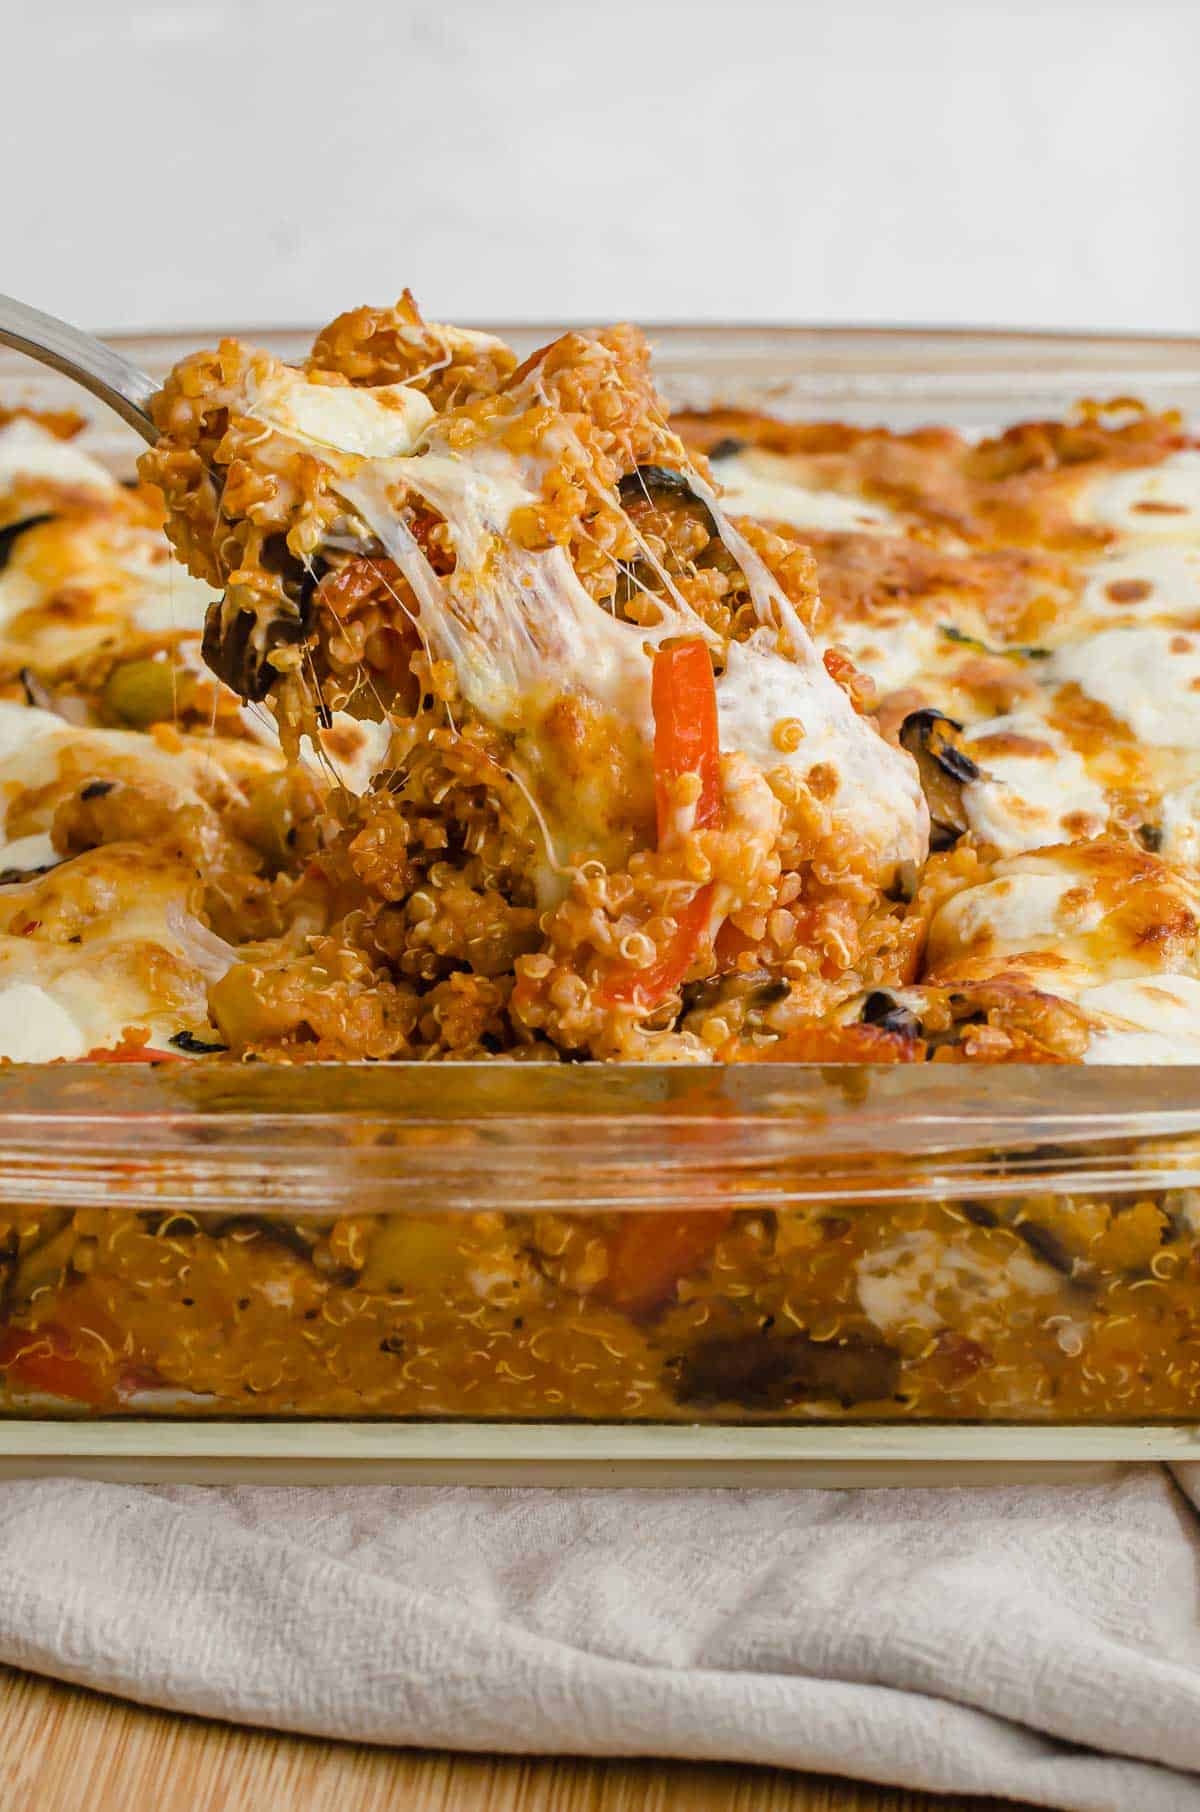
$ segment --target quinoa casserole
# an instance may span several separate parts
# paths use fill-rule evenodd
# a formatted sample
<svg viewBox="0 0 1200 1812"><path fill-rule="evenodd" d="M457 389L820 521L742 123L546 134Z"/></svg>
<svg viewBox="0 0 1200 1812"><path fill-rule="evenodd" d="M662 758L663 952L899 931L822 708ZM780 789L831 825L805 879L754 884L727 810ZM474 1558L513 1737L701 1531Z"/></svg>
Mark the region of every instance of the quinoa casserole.
<svg viewBox="0 0 1200 1812"><path fill-rule="evenodd" d="M495 336L424 321L408 293L392 308L351 310L321 332L301 367L229 339L178 364L152 404L160 438L125 485L81 449L78 418L0 406L0 1059L13 1063L1183 1064L1200 1062L1200 448L1179 418L1122 397L987 437L790 422L731 408L667 416L636 328L567 333L522 362ZM1183 1188L1099 1197L1033 1193L1000 1205L948 1199L625 1213L216 1214L11 1206L0 1210L0 1373L5 1407L121 1412L682 1420L856 1418L1131 1420L1193 1417L1200 1402L1200 1195Z"/></svg>

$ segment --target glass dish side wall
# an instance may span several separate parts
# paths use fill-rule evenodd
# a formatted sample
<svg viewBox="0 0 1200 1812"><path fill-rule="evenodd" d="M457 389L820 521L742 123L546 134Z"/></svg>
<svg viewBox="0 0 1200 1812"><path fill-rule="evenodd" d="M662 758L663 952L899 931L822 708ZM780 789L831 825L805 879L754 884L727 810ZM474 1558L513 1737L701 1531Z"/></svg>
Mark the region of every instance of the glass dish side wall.
<svg viewBox="0 0 1200 1812"><path fill-rule="evenodd" d="M1195 1419L1200 1396L1200 1117L1195 1072L1064 1073L1048 1102L1044 1072L779 1068L769 1071L399 1066L258 1071L217 1066L112 1075L49 1069L0 1077L7 1199L3 1220L8 1318L0 1349L9 1412L808 1424L846 1421L1138 1423Z"/></svg>
<svg viewBox="0 0 1200 1812"><path fill-rule="evenodd" d="M51 1071L0 1076L4 1408L16 1413L820 1422L884 1420L1118 1423L1200 1419L1195 1189L1200 1185L1200 1075L996 1071L991 1077L779 1069L758 1078L615 1070L539 1078L518 1070L256 1075L207 1066L192 1077ZM1077 397L1130 394L1200 414L1200 340L868 330L655 328L662 384L676 407L723 403L905 427L931 420L979 428L1062 411ZM2 393L40 407L81 407L78 391L21 360L0 358ZM155 373L218 332L124 339L123 349ZM125 433L97 417L88 438L123 470L137 448ZM242 336L294 357L310 335L253 329ZM524 352L557 329L503 329Z"/></svg>

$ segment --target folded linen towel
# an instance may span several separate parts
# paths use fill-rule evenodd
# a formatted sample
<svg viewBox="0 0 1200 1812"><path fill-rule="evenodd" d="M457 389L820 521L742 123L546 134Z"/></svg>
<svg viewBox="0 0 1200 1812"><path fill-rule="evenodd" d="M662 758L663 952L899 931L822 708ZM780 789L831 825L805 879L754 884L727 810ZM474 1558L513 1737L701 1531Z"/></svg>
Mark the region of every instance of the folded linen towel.
<svg viewBox="0 0 1200 1812"><path fill-rule="evenodd" d="M251 1723L380 1743L514 1752L673 1756L772 1763L945 1791L993 1793L1086 1812L1200 1812L1200 1467L1136 1468L1107 1483L958 1491L619 1491L374 1487L328 1489L132 1487L58 1479L0 1486L0 1660L155 1705Z"/></svg>

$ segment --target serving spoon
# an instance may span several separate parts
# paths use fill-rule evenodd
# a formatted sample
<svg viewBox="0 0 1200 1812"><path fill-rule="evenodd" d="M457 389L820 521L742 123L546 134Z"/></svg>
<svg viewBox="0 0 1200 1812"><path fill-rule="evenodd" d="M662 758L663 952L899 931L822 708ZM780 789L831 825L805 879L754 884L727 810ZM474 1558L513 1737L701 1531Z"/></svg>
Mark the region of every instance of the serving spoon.
<svg viewBox="0 0 1200 1812"><path fill-rule="evenodd" d="M71 378L112 409L152 446L160 437L149 413L149 403L159 387L152 378L103 342L60 319L0 293L0 342Z"/></svg>

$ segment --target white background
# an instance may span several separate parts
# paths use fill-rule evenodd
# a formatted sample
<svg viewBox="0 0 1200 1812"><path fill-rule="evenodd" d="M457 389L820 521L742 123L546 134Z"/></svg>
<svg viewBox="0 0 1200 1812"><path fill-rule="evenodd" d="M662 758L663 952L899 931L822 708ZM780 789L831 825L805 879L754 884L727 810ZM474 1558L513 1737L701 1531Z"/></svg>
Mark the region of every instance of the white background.
<svg viewBox="0 0 1200 1812"><path fill-rule="evenodd" d="M355 301L389 301L407 281L432 315L470 319L610 317L935 322L1196 329L1200 282L1200 9L1194 0L974 0L822 0L665 0L443 0L442 5L400 0L0 0L4 211L0 287L94 327L317 320Z"/></svg>

